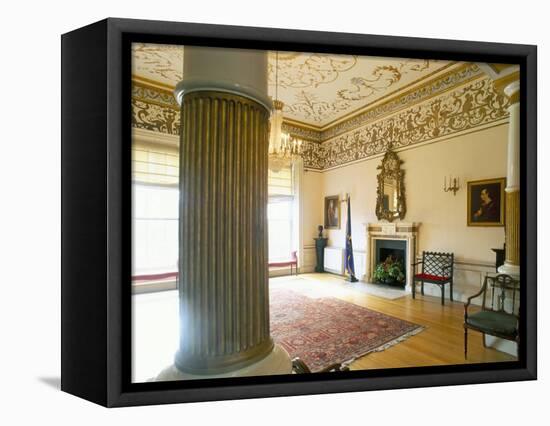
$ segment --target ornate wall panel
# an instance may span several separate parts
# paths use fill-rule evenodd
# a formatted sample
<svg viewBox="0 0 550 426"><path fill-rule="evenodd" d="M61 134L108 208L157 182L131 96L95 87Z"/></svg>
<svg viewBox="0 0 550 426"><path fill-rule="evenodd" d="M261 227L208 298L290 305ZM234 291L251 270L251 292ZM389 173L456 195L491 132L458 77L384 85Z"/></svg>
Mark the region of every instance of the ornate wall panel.
<svg viewBox="0 0 550 426"><path fill-rule="evenodd" d="M132 126L138 128L170 134L179 134L180 120L180 114L172 108L157 105L137 100L132 100Z"/></svg>
<svg viewBox="0 0 550 426"><path fill-rule="evenodd" d="M304 140L302 156L305 169L311 169L322 170L324 165L322 158L320 154L321 150L321 145L318 143Z"/></svg>
<svg viewBox="0 0 550 426"><path fill-rule="evenodd" d="M325 169L338 166L385 152L390 141L395 149L413 145L503 119L508 117L507 106L507 99L495 91L492 83L487 77L475 81L462 87L393 115L331 139L319 145L317 154L319 158L311 167ZM306 167L310 167L308 163L304 162Z"/></svg>
<svg viewBox="0 0 550 426"><path fill-rule="evenodd" d="M168 134L174 134L178 135L180 130L180 115L179 108L172 92L146 86L133 81L132 88L132 127Z"/></svg>

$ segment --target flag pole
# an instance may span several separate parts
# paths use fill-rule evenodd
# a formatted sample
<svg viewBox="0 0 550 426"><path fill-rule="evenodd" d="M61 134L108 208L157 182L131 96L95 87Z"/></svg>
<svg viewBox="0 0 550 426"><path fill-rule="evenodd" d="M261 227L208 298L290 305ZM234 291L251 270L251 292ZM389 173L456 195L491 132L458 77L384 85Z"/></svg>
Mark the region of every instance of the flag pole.
<svg viewBox="0 0 550 426"><path fill-rule="evenodd" d="M345 269L349 276L349 282L357 282L358 280L355 275L354 262L352 241L351 232L351 205L350 196L351 195L347 194L347 214L346 237L346 242L345 265Z"/></svg>

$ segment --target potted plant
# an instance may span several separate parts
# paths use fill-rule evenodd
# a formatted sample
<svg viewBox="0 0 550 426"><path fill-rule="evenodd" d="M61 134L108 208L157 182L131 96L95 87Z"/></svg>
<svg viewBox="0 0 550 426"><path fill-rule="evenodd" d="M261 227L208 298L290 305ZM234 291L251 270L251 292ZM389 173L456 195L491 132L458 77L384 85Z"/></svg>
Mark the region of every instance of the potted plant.
<svg viewBox="0 0 550 426"><path fill-rule="evenodd" d="M379 263L376 267L374 272L373 277L378 283L382 283L392 285L403 285L405 281L405 277L403 265L403 262L395 258L395 256L391 255L386 258L384 262Z"/></svg>

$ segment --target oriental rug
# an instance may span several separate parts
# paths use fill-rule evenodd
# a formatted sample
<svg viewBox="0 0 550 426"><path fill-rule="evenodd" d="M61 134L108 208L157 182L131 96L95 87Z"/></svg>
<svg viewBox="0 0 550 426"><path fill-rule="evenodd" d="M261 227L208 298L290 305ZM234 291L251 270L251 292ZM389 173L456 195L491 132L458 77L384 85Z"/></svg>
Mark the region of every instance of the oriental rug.
<svg viewBox="0 0 550 426"><path fill-rule="evenodd" d="M270 320L271 334L275 341L287 350L291 357L300 357L314 373L334 363L349 364L354 360L371 352L384 350L422 331L424 327L332 297L312 298L285 288L270 287Z"/></svg>

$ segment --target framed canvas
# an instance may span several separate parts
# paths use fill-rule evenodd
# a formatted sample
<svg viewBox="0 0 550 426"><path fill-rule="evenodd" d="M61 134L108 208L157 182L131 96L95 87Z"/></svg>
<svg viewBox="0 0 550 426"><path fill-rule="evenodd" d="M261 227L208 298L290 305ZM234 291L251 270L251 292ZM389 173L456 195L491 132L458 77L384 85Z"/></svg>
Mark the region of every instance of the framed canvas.
<svg viewBox="0 0 550 426"><path fill-rule="evenodd" d="M324 229L340 229L340 200L338 195L333 196L329 196L325 197L324 204Z"/></svg>
<svg viewBox="0 0 550 426"><path fill-rule="evenodd" d="M120 19L110 18L62 35L62 390L108 407L526 380L536 380L537 320L536 46ZM378 299L368 297L373 269L372 253L399 253L412 265L423 250L454 252L455 272L475 261L477 272L473 284L459 272L454 278L454 297L441 306L430 285L410 301L414 270L407 268L405 289L376 289ZM468 353L464 348L463 304L481 305L471 292L484 282L489 290L501 279L518 284L520 311L512 310L514 341L502 342L493 336L474 338L472 328ZM389 226L375 217L377 164L390 147L406 160L407 216ZM437 184L450 168L462 181L482 168L487 176L506 176L505 180L471 182L467 192L446 193ZM343 260L354 261L360 282L340 287L345 296L331 289L341 278ZM269 271L267 263L295 263L302 277L270 279L282 271ZM335 230L328 248L314 246L318 223ZM467 195L472 225L502 225L503 213L505 227L473 231L463 219L463 198ZM494 278L494 256L488 247L500 247L506 238L506 261ZM346 189L356 202L341 218L338 195ZM454 323L442 332L436 319L448 310L460 313L444 316ZM443 332L447 351L431 356ZM416 303L420 309L390 310L401 303ZM383 360L390 351L397 355L390 369ZM313 273L316 260L332 272ZM488 198L501 204L485 213ZM345 249L353 231L355 250ZM339 231L341 220L350 221L345 232ZM374 302L394 297L391 304ZM496 300L506 300L508 288Z"/></svg>
<svg viewBox="0 0 550 426"><path fill-rule="evenodd" d="M468 182L468 192L467 196L468 204L468 226L504 226L505 208L505 195L506 178L499 178L497 179L490 179Z"/></svg>

